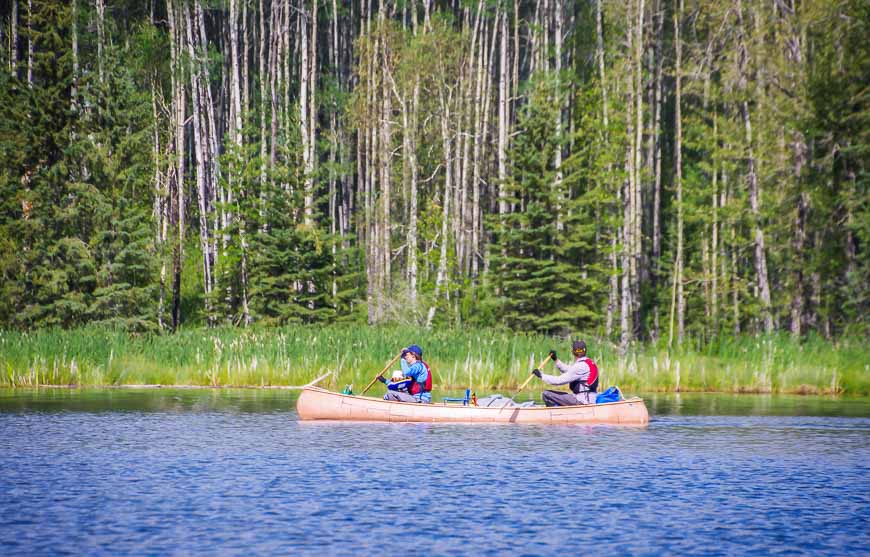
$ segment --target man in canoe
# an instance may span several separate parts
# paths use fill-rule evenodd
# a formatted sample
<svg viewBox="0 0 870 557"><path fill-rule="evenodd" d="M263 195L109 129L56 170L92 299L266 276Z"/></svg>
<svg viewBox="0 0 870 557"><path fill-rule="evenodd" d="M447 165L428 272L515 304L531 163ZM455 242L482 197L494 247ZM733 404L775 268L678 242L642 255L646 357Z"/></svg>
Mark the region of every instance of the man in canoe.
<svg viewBox="0 0 870 557"><path fill-rule="evenodd" d="M575 358L574 363L568 364L558 360L555 350L550 351L550 357L561 374L557 376L544 374L537 368L532 373L549 385L563 385L568 384L571 392L567 393L562 391L548 390L543 391L542 396L547 407L595 404L596 400L599 374L597 366L594 361L586 356L586 343L582 340L575 340L572 345L572 352Z"/></svg>
<svg viewBox="0 0 870 557"><path fill-rule="evenodd" d="M395 390L389 390L384 396L384 400L393 401L424 403L431 403L432 376L430 368L422 359L422 349L417 345L412 344L407 348L402 350L402 356L401 365L404 376L412 381L406 392ZM378 380L386 384L386 379L379 375Z"/></svg>

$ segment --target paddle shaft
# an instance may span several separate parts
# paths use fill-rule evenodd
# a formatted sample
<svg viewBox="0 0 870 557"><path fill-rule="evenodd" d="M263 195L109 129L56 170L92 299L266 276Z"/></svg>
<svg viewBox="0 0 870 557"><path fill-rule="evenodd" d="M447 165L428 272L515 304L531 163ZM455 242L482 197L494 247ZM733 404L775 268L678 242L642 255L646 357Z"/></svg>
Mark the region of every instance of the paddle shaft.
<svg viewBox="0 0 870 557"><path fill-rule="evenodd" d="M380 377L401 357L401 353L399 353L378 373L362 392L361 395L364 395L372 386L377 380L379 376Z"/></svg>
<svg viewBox="0 0 870 557"><path fill-rule="evenodd" d="M531 380L534 376L533 372L527 379L520 387L517 392L518 393L522 391ZM550 355L548 354L545 359L541 361L541 362L537 367L536 369L539 369L543 367L550 358Z"/></svg>

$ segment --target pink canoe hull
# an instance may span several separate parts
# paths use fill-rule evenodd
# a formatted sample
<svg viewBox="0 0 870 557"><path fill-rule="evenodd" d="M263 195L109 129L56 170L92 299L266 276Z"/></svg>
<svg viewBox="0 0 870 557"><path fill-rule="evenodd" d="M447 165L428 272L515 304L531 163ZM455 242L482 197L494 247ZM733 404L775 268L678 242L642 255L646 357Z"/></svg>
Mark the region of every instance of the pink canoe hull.
<svg viewBox="0 0 870 557"><path fill-rule="evenodd" d="M556 424L608 424L647 425L649 421L648 411L642 399L636 398L618 402L592 405L561 407L507 408L487 408L444 403L422 404L385 401L379 398L345 395L314 387L305 387L296 405L300 420L338 420L349 421L503 423Z"/></svg>

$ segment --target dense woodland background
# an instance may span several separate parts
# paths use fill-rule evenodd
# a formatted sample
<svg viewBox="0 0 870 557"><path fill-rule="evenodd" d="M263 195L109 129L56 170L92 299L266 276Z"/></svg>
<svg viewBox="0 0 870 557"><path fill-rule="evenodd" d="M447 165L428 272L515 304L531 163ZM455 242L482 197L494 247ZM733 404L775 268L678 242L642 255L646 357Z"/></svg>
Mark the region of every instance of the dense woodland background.
<svg viewBox="0 0 870 557"><path fill-rule="evenodd" d="M636 340L703 345L725 335L787 331L797 336L867 334L870 223L867 173L870 121L870 3L863 0L547 0L363 1L311 0L10 0L0 7L0 328L72 327L96 321L135 330L175 330L178 326L351 321L435 326L476 325L561 334L579 331L628 344Z"/></svg>

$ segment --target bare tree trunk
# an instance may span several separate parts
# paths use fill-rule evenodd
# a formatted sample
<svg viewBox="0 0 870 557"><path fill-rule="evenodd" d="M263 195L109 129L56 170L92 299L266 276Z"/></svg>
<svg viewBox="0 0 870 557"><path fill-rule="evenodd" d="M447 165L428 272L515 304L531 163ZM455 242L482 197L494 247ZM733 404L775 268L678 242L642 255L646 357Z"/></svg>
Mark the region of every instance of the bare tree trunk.
<svg viewBox="0 0 870 557"><path fill-rule="evenodd" d="M555 186L559 199L565 195L561 190L563 178L562 169L563 155L562 150L563 104L561 88L562 54L562 17L562 0L553 0L555 61L554 68L556 76L556 96L558 109L555 125L555 136L557 145L554 156ZM564 227L561 208L560 206L556 216L557 230L562 231Z"/></svg>
<svg viewBox="0 0 870 557"><path fill-rule="evenodd" d="M205 182L209 213L213 213L213 231L209 254L212 273L212 290L216 281L214 274L220 252L217 245L218 233L221 228L226 230L232 217L231 212L228 208L232 203L231 192L225 192L219 181L218 141L210 76L207 60L208 46L201 0L194 0L195 25L191 28L195 52L199 53L197 63L201 69L197 81L200 91L199 97L204 117L202 132L205 160ZM218 190L219 190L222 203L220 214L216 211ZM225 234L223 248L225 251L228 238Z"/></svg>
<svg viewBox="0 0 870 557"><path fill-rule="evenodd" d="M511 85L507 88L510 92L510 98L508 102L507 115L508 122L512 122L517 113L517 105L519 97L518 89L519 85L520 57L520 40L519 36L520 18L520 9L519 0L514 0L514 17L513 40L512 65L512 78ZM508 31L507 22L507 11L502 15L505 18L504 27L501 33L506 36ZM503 49L506 56L507 50L506 46Z"/></svg>
<svg viewBox="0 0 870 557"><path fill-rule="evenodd" d="M718 176L718 130L717 113L714 107L713 116L713 154L711 163L712 167L712 212L711 236L711 283L710 302L711 310L710 317L713 335L717 336L719 332L718 313L718 278L719 274L718 257L720 248L719 243L719 215L720 209L719 205Z"/></svg>
<svg viewBox="0 0 870 557"><path fill-rule="evenodd" d="M152 153L154 164L154 216L156 224L156 234L155 243L161 261L159 295L157 313L158 326L162 330L165 326L165 314L166 261L162 251L167 239L167 193L164 189L165 184L161 168L161 151L159 127L159 117L156 94L156 83L157 79L156 74L151 80L151 93L153 128L153 149Z"/></svg>
<svg viewBox="0 0 870 557"><path fill-rule="evenodd" d="M205 301L205 310L211 325L213 318L210 299L213 285L210 253L211 249L207 219L209 214L206 170L205 149L200 111L199 70L193 44L192 25L189 7L185 5L183 9L185 18L186 44L190 61L190 82L193 108L192 112L193 124L194 149L196 165L197 196L199 212L199 222L200 244L202 255Z"/></svg>
<svg viewBox="0 0 870 557"><path fill-rule="evenodd" d="M242 57L241 68L242 74L241 78L242 84L242 116L243 122L247 122L249 116L250 106L249 56L250 51L248 21L248 0L241 0L242 24Z"/></svg>
<svg viewBox="0 0 870 557"><path fill-rule="evenodd" d="M485 76L483 80L484 89L483 98L484 105L483 112L483 119L480 142L483 146L488 146L489 123L491 102L493 96L491 91L494 66L496 44L499 33L499 14L497 9L492 25L492 36L485 66ZM483 259L485 273L487 266L487 260L486 251L482 247L485 236L482 216L483 210L481 203L481 185L482 179L479 172L475 181L473 193L474 197L474 208L472 249L474 250L472 264L472 276L476 278L480 273L480 260ZM487 156L483 155L485 160Z"/></svg>
<svg viewBox="0 0 870 557"><path fill-rule="evenodd" d="M97 20L96 24L97 28L97 54L98 74L100 83L104 83L103 56L103 52L105 39L104 38L105 5L104 0L95 0L95 6L97 13ZM30 5L31 0L28 0Z"/></svg>
<svg viewBox="0 0 870 557"><path fill-rule="evenodd" d="M602 119L604 130L605 149L610 152L610 142L607 86L605 70L605 63L602 16L602 0L596 0L596 59L598 63L599 77L602 99ZM611 244L610 257L611 271L609 285L608 303L605 324L605 336L610 337L612 333L613 321L619 297L619 288L617 254L617 242L618 230L612 230L611 235ZM608 163L606 169L608 187L612 187L611 178L612 166Z"/></svg>
<svg viewBox="0 0 870 557"><path fill-rule="evenodd" d="M810 198L808 192L804 191L800 193L796 210L793 246L794 252L798 261L794 272L791 308L791 332L794 337L799 337L802 333L802 327L804 311L804 271L802 263L802 256L804 252L807 234L806 229L806 224L810 207Z"/></svg>
<svg viewBox="0 0 870 557"><path fill-rule="evenodd" d="M170 33L170 59L174 132L175 151L176 159L174 173L175 190L173 214L177 228L177 237L173 250L173 294L172 327L176 331L181 322L181 280L185 225L184 196L185 152L184 130L185 126L185 110L186 106L183 82L183 70L179 60L182 41L179 27L180 21L174 8L172 0L167 0L167 8Z"/></svg>
<svg viewBox="0 0 870 557"><path fill-rule="evenodd" d="M264 211L265 199L266 169L266 147L267 143L266 136L266 83L267 79L265 62L266 58L265 53L267 45L267 40L265 20L264 4L263 0L259 0L259 37L258 60L258 68L260 99L260 179L261 201L260 215L263 223L260 228L265 228L265 216Z"/></svg>
<svg viewBox="0 0 870 557"><path fill-rule="evenodd" d="M655 111L653 129L653 144L654 173L652 219L652 255L653 261L652 286L653 292L657 289L659 277L661 273L661 221L660 217L661 207L662 159L661 121L663 98L662 92L663 84L663 49L662 45L664 30L664 6L660 0L657 3L657 11L658 19L656 33L655 64ZM657 297L653 304L653 327L652 336L653 340L657 340L660 334L659 325L659 309Z"/></svg>
<svg viewBox="0 0 870 557"><path fill-rule="evenodd" d="M299 80L300 84L299 99L299 110L302 154L303 160L304 184L304 203L305 225L311 225L313 210L313 176L310 145L311 140L309 136L310 128L308 121L310 114L308 104L310 100L309 87L310 70L309 51L308 18L306 13L299 18L300 31L299 36L301 41L300 50L301 59Z"/></svg>
<svg viewBox="0 0 870 557"><path fill-rule="evenodd" d="M535 0L535 9L532 23L529 27L529 57L530 61L529 68L529 74L531 75L538 71L540 63L539 61L540 53L539 39L541 26L540 22L541 0Z"/></svg>
<svg viewBox="0 0 870 557"><path fill-rule="evenodd" d="M452 182L452 148L449 130L450 110L450 100L449 95L446 99L442 90L441 95L441 131L445 165L445 176L442 215L439 264L432 304L429 309L426 322L426 328L431 327L434 318L441 289L445 287L447 275L447 250L449 229L448 224L450 215L449 211Z"/></svg>
<svg viewBox="0 0 870 557"><path fill-rule="evenodd" d="M238 23L238 7L235 0L229 0L230 16L231 69L230 102L233 125L231 137L238 151L234 160L240 162L245 158L243 147L243 107L240 87ZM247 242L245 238L246 223L241 211L237 211L237 217L239 221L239 240L241 251L240 257L241 273L241 289L242 317L246 326L251 322L247 296ZM237 183L239 188L244 187L240 169L232 167L229 172L228 182L232 191L233 184ZM227 280L227 294L229 299L231 292L230 284ZM244 192L239 190L239 198L244 197ZM246 53L243 60L246 66L247 57ZM230 300L228 299L228 310Z"/></svg>
<svg viewBox="0 0 870 557"><path fill-rule="evenodd" d="M77 100L78 94L77 90L78 86L79 68L78 49L77 0L72 0L71 13L72 52L72 66L71 99L71 111L76 115L78 111L78 102Z"/></svg>
<svg viewBox="0 0 870 557"><path fill-rule="evenodd" d="M311 51L308 69L309 74L308 81L310 99L308 103L309 114L307 119L309 128L308 135L308 166L306 170L306 188L305 208L306 218L310 224L314 209L314 175L316 167L316 128L317 114L316 99L317 77L316 71L317 67L317 15L318 9L316 0L312 0L311 37L309 44Z"/></svg>
<svg viewBox="0 0 870 557"><path fill-rule="evenodd" d="M507 14L505 13L502 18L501 33L499 86L498 131L498 149L499 215L508 213L508 205L505 198L506 194L505 185L507 177L508 118L508 103L507 62Z"/></svg>
<svg viewBox="0 0 870 557"><path fill-rule="evenodd" d="M764 232L761 225L760 202L761 194L757 174L756 161L754 150L749 102L745 95L740 105L743 118L747 153L747 179L749 191L750 208L753 220L753 231L755 250L755 264L765 332L769 334L773 331L773 321L771 311L771 298L767 270ZM746 42L741 0L737 0L736 9L738 24L739 50L740 89L745 92L747 88L749 57L748 48Z"/></svg>
<svg viewBox="0 0 870 557"><path fill-rule="evenodd" d="M28 0L27 34L28 38L27 49L28 56L27 61L27 80L28 86L32 88L33 80L34 50L33 33L33 29L32 25L33 21L33 17L32 0Z"/></svg>
<svg viewBox="0 0 870 557"><path fill-rule="evenodd" d="M677 324L677 341L679 345L683 344L685 328L685 301L683 291L683 203L682 180L682 130L681 111L682 45L680 37L680 29L683 6L683 0L679 0L677 11L673 17L676 56L675 69L675 179L677 215L677 243L673 276L673 295L676 299L671 302L676 304ZM672 306L671 315L671 322L668 345L671 346L673 341L673 318L674 310Z"/></svg>
<svg viewBox="0 0 870 557"><path fill-rule="evenodd" d="M273 171L277 161L277 141L279 118L279 102L280 86L278 82L279 76L279 68L284 23L282 17L282 11L278 2L273 2L272 7L270 31L269 67L268 72L270 88L270 127L269 150L269 169Z"/></svg>
<svg viewBox="0 0 870 557"><path fill-rule="evenodd" d="M416 75L413 79L413 90L410 111L403 104L403 123L405 128L404 139L405 155L409 169L409 209L407 235L408 273L408 285L410 310L416 321L418 313L417 289L418 271L418 170L416 151L416 142L417 116L420 88L420 84Z"/></svg>
<svg viewBox="0 0 870 557"><path fill-rule="evenodd" d="M238 148L242 146L242 102L240 88L239 50L238 29L238 9L236 5L236 0L229 0L230 18L231 75L230 90L230 107L232 123L233 127L231 136L232 140Z"/></svg>
<svg viewBox="0 0 870 557"><path fill-rule="evenodd" d="M467 275L469 267L469 232L468 228L469 206L469 173L473 174L471 149L476 133L479 104L475 104L479 98L479 62L475 65L475 57L482 47L478 47L481 25L482 14L484 7L482 1L477 6L474 25L471 34L471 41L466 63L461 76L460 95L460 103L457 109L457 186L455 190L455 228L454 237L456 244L456 253L457 267L460 273Z"/></svg>
<svg viewBox="0 0 870 557"><path fill-rule="evenodd" d="M386 300L390 299L391 283L391 197L392 191L391 168L392 128L391 124L392 112L392 98L387 85L390 70L389 49L384 39L381 50L381 118L379 147L380 175L382 220L381 229L381 278L382 292ZM382 30L384 25L385 13L383 6L379 15Z"/></svg>
<svg viewBox="0 0 870 557"><path fill-rule="evenodd" d="M626 72L626 133L625 172L626 177L623 187L624 194L622 198L623 210L622 236L623 242L621 253L622 274L621 285L622 292L621 301L621 349L624 353L633 339L634 332L633 301L633 285L632 274L635 269L633 262L634 231L633 220L635 212L633 206L636 174L634 170L634 111L635 105L634 96L637 92L635 88L635 79L633 73L635 67L632 61L631 65L632 71ZM630 4L626 14L626 43L628 53L632 56L635 37L632 28Z"/></svg>
<svg viewBox="0 0 870 557"><path fill-rule="evenodd" d="M335 168L337 163L339 145L344 141L339 135L337 120L338 105L333 95L333 103L330 118L330 134L332 139L330 143L329 158L331 165L329 176L329 214L331 242L332 266L332 286L331 290L334 309L338 293L337 270L337 243L336 238L337 228L340 218L339 214L337 185ZM336 0L332 0L332 39L329 43L329 59L335 73L335 83L340 92L342 87L340 71L338 45L338 23L339 17Z"/></svg>
<svg viewBox="0 0 870 557"><path fill-rule="evenodd" d="M644 0L639 0L637 15L634 64L635 92L634 99L636 104L634 113L635 119L634 162L633 166L635 174L633 182L631 207L633 211L631 221L632 230L631 239L631 266L632 312L633 321L632 326L636 333L640 327L640 292L641 276L643 272L642 249L642 157L643 135L643 62L642 54L643 44Z"/></svg>
<svg viewBox="0 0 870 557"><path fill-rule="evenodd" d="M11 30L10 43L10 69L12 77L17 77L18 44L18 0L12 0L10 23Z"/></svg>
<svg viewBox="0 0 870 557"><path fill-rule="evenodd" d="M731 251L732 294L732 302L733 332L736 336L741 331L740 316L739 291L740 286L738 268L738 259L736 243L736 228L732 223L731 230L731 242L732 246Z"/></svg>

